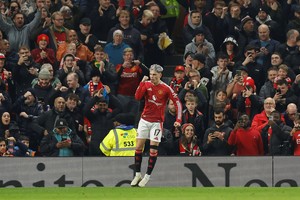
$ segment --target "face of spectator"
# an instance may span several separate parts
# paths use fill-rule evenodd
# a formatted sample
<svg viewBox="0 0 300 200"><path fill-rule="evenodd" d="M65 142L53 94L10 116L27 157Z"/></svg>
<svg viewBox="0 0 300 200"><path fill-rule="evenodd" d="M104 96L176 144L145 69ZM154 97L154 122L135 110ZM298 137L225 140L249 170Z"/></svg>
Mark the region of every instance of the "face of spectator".
<svg viewBox="0 0 300 200"><path fill-rule="evenodd" d="M214 8L214 13L217 17L221 17L223 8L224 7L220 5L216 5Z"/></svg>
<svg viewBox="0 0 300 200"><path fill-rule="evenodd" d="M287 78L287 72L285 70L281 69L278 70L278 75L280 79L284 79Z"/></svg>
<svg viewBox="0 0 300 200"><path fill-rule="evenodd" d="M69 74L67 77L67 84L69 88L73 88L74 89L78 87L78 81L74 76L73 74Z"/></svg>
<svg viewBox="0 0 300 200"><path fill-rule="evenodd" d="M65 62L66 67L68 67L72 68L73 66L74 58L71 56L67 56L65 59L64 64Z"/></svg>
<svg viewBox="0 0 300 200"><path fill-rule="evenodd" d="M8 40L4 39L1 41L0 40L1 46L1 50L5 55L5 53L10 51L10 44Z"/></svg>
<svg viewBox="0 0 300 200"><path fill-rule="evenodd" d="M219 58L217 62L218 65L220 69L225 70L227 69L228 59L224 58L226 59L220 58Z"/></svg>
<svg viewBox="0 0 300 200"><path fill-rule="evenodd" d="M95 59L98 61L100 61L106 59L106 53L102 51L96 51L94 54Z"/></svg>
<svg viewBox="0 0 300 200"><path fill-rule="evenodd" d="M185 95L184 100L187 101L187 98L191 97L195 97L194 96L191 92L187 92Z"/></svg>
<svg viewBox="0 0 300 200"><path fill-rule="evenodd" d="M24 24L24 18L23 14L16 14L13 20L14 23L17 28L21 28Z"/></svg>
<svg viewBox="0 0 300 200"><path fill-rule="evenodd" d="M40 40L38 44L40 49L46 49L47 45L48 45L46 40Z"/></svg>
<svg viewBox="0 0 300 200"><path fill-rule="evenodd" d="M216 99L219 101L224 102L226 100L227 96L225 93L221 92L219 92L218 94L217 92Z"/></svg>
<svg viewBox="0 0 300 200"><path fill-rule="evenodd" d="M77 52L76 45L74 42L70 42L72 43L68 44L67 49L67 53L72 53L70 54L76 55L76 50Z"/></svg>
<svg viewBox="0 0 300 200"><path fill-rule="evenodd" d="M258 28L258 32L259 38L261 41L268 41L270 39L270 35L269 28L264 26L262 26Z"/></svg>
<svg viewBox="0 0 300 200"><path fill-rule="evenodd" d="M269 115L275 108L275 103L273 99L271 98L267 98L264 102L264 111Z"/></svg>
<svg viewBox="0 0 300 200"><path fill-rule="evenodd" d="M206 5L206 0L194 0L194 4L196 8L204 8Z"/></svg>
<svg viewBox="0 0 300 200"><path fill-rule="evenodd" d="M9 8L12 14L12 15L18 13L20 9L17 3L13 2L11 3Z"/></svg>
<svg viewBox="0 0 300 200"><path fill-rule="evenodd" d="M27 140L23 140L21 142L25 145L26 145L28 149L29 147L29 141Z"/></svg>
<svg viewBox="0 0 300 200"><path fill-rule="evenodd" d="M125 61L129 62L133 62L132 61L134 57L133 52L126 52L123 56L124 63Z"/></svg>
<svg viewBox="0 0 300 200"><path fill-rule="evenodd" d="M249 54L252 58L252 61L255 61L255 58L257 54L256 53L255 49L251 49L253 50L247 50L245 53L245 57L249 56Z"/></svg>
<svg viewBox="0 0 300 200"><path fill-rule="evenodd" d="M158 6L151 6L150 10L152 11L153 15L153 19L156 20L160 15L160 10Z"/></svg>
<svg viewBox="0 0 300 200"><path fill-rule="evenodd" d="M99 83L100 81L100 77L98 76L93 76L92 78L92 82L95 83Z"/></svg>
<svg viewBox="0 0 300 200"><path fill-rule="evenodd" d="M226 50L231 51L233 51L234 47L234 44L231 42L227 42L226 45Z"/></svg>
<svg viewBox="0 0 300 200"><path fill-rule="evenodd" d="M191 23L194 25L199 25L201 21L201 14L199 13L193 13L191 16Z"/></svg>
<svg viewBox="0 0 300 200"><path fill-rule="evenodd" d="M176 113L176 109L174 104L172 100L169 100L168 107L169 112L172 113Z"/></svg>
<svg viewBox="0 0 300 200"><path fill-rule="evenodd" d="M60 135L63 135L67 133L68 128L66 127L63 127L59 128L55 128L57 133Z"/></svg>
<svg viewBox="0 0 300 200"><path fill-rule="evenodd" d="M174 74L175 78L178 80L179 80L183 79L185 75L184 71L176 71Z"/></svg>
<svg viewBox="0 0 300 200"><path fill-rule="evenodd" d="M77 107L77 100L72 98L68 98L66 102L66 107L67 105L68 109L72 111L73 110Z"/></svg>
<svg viewBox="0 0 300 200"><path fill-rule="evenodd" d="M28 59L31 55L30 51L27 49L20 49L18 55L19 53L19 57L24 57L25 60L29 60Z"/></svg>
<svg viewBox="0 0 300 200"><path fill-rule="evenodd" d="M265 11L259 11L258 14L258 18L262 21L266 20L268 15L267 14Z"/></svg>
<svg viewBox="0 0 300 200"><path fill-rule="evenodd" d="M6 152L7 147L5 141L1 141L0 144L0 151L2 154Z"/></svg>
<svg viewBox="0 0 300 200"><path fill-rule="evenodd" d="M240 126L245 129L249 127L250 125L250 121L248 116L247 115L243 115L239 118Z"/></svg>
<svg viewBox="0 0 300 200"><path fill-rule="evenodd" d="M61 15L56 15L52 21L53 25L58 28L62 28L64 24L64 17Z"/></svg>
<svg viewBox="0 0 300 200"><path fill-rule="evenodd" d="M71 30L70 29L68 36L68 40L71 42L77 42L78 39L77 34L75 31Z"/></svg>
<svg viewBox="0 0 300 200"><path fill-rule="evenodd" d="M39 84L42 88L45 87L49 86L50 80L51 79L40 79L39 77Z"/></svg>
<svg viewBox="0 0 300 200"><path fill-rule="evenodd" d="M288 106L286 112L289 118L293 121L295 121L297 112L297 107L295 106Z"/></svg>
<svg viewBox="0 0 300 200"><path fill-rule="evenodd" d="M196 44L203 43L205 38L204 34L197 34L195 37L195 42Z"/></svg>
<svg viewBox="0 0 300 200"><path fill-rule="evenodd" d="M36 0L36 5L40 10L43 6L44 8L45 3L45 0Z"/></svg>
<svg viewBox="0 0 300 200"><path fill-rule="evenodd" d="M195 82L199 83L200 81L200 77L197 73L191 72L189 74L189 82L197 81Z"/></svg>
<svg viewBox="0 0 300 200"><path fill-rule="evenodd" d="M44 18L48 17L48 13L46 9L47 8L42 8L41 13L41 18L46 19Z"/></svg>
<svg viewBox="0 0 300 200"><path fill-rule="evenodd" d="M151 23L152 19L153 18L149 17L143 16L141 22L144 26L147 26Z"/></svg>
<svg viewBox="0 0 300 200"><path fill-rule="evenodd" d="M188 140L193 138L195 134L194 132L194 128L191 126L187 126L184 131L184 136L185 134L186 139L188 139Z"/></svg>
<svg viewBox="0 0 300 200"><path fill-rule="evenodd" d="M281 115L278 113L274 113L270 114L273 116L273 121L277 123L278 125L281 121Z"/></svg>
<svg viewBox="0 0 300 200"><path fill-rule="evenodd" d="M119 21L121 26L125 26L125 27L129 26L130 18L128 14L124 14L124 13L119 16Z"/></svg>
<svg viewBox="0 0 300 200"><path fill-rule="evenodd" d="M271 65L274 66L280 66L278 65L282 64L282 60L279 55L275 54L274 53L271 57Z"/></svg>
<svg viewBox="0 0 300 200"><path fill-rule="evenodd" d="M150 81L155 85L157 85L160 81L160 79L162 75L162 73L159 73L154 70L150 70L150 74L149 72L150 76Z"/></svg>
<svg viewBox="0 0 300 200"><path fill-rule="evenodd" d="M60 97L59 97L55 99L54 106L55 110L57 110L59 112L63 112L65 109L65 102L64 98Z"/></svg>
<svg viewBox="0 0 300 200"><path fill-rule="evenodd" d="M91 29L91 25L83 24L81 24L79 25L80 31L83 35L88 35L89 34Z"/></svg>
<svg viewBox="0 0 300 200"><path fill-rule="evenodd" d="M193 112L194 112L197 105L196 102L190 101L188 101L184 104L186 104L186 107L188 111Z"/></svg>
<svg viewBox="0 0 300 200"><path fill-rule="evenodd" d="M219 126L223 124L224 122L224 114L223 113L219 113L219 114L214 113L214 120L216 125Z"/></svg>
<svg viewBox="0 0 300 200"><path fill-rule="evenodd" d="M247 32L253 32L254 30L254 22L251 20L249 20L244 24L243 29Z"/></svg>
<svg viewBox="0 0 300 200"><path fill-rule="evenodd" d="M104 102L98 102L97 105L99 111L102 112L106 112L108 108L108 104Z"/></svg>
<svg viewBox="0 0 300 200"><path fill-rule="evenodd" d="M51 0L45 0L45 6L49 9L51 6Z"/></svg>
<svg viewBox="0 0 300 200"><path fill-rule="evenodd" d="M105 9L107 9L110 5L110 0L99 0L100 5Z"/></svg>
<svg viewBox="0 0 300 200"><path fill-rule="evenodd" d="M232 6L230 9L230 14L232 18L239 18L241 11L240 7L238 6Z"/></svg>
<svg viewBox="0 0 300 200"><path fill-rule="evenodd" d="M117 45L121 44L123 40L123 36L120 34L115 34L115 36L113 38L114 44Z"/></svg>
<svg viewBox="0 0 300 200"><path fill-rule="evenodd" d="M278 73L276 70L270 70L268 73L268 80L271 80L269 81L274 82L275 78L277 77Z"/></svg>
<svg viewBox="0 0 300 200"><path fill-rule="evenodd" d="M287 93L288 89L288 85L284 84L276 86L279 87L277 88L281 90L281 94L284 95Z"/></svg>
<svg viewBox="0 0 300 200"><path fill-rule="evenodd" d="M35 102L35 99L33 95L31 94L32 95L28 95L24 102L26 105L30 105Z"/></svg>
<svg viewBox="0 0 300 200"><path fill-rule="evenodd" d="M8 112L4 112L2 115L2 118L1 118L3 125L9 125L9 124L11 120L10 114Z"/></svg>

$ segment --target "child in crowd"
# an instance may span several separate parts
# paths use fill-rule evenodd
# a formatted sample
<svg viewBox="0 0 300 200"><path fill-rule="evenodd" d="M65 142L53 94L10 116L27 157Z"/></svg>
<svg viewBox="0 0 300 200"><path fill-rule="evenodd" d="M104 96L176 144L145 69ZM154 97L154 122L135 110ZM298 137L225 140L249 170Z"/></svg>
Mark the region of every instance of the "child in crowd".
<svg viewBox="0 0 300 200"><path fill-rule="evenodd" d="M169 85L170 85L170 86L174 91L174 92L178 94L179 93L181 89L183 89L185 84L187 81L185 79L185 70L184 66L179 65L175 67L174 75Z"/></svg>
<svg viewBox="0 0 300 200"><path fill-rule="evenodd" d="M183 110L182 120L182 124L186 123L190 123L194 125L195 129L195 134L198 138L201 144L203 139L204 133L204 118L202 113L198 110L197 109L197 103L198 99L195 97L188 97L186 100L185 104L186 108L187 109Z"/></svg>
<svg viewBox="0 0 300 200"><path fill-rule="evenodd" d="M134 25L135 28L140 31L141 40L142 40L144 46L145 46L149 43L153 43L153 36L152 25L153 13L149 10L144 10L143 13L141 20L137 20ZM146 56L146 51L145 54Z"/></svg>
<svg viewBox="0 0 300 200"><path fill-rule="evenodd" d="M288 69L289 69L287 65L283 64L282 64L278 66L278 76L275 78L274 83L274 89L277 90L277 84L278 80L286 79L285 80L287 81L289 89L291 87L292 81L290 77L288 77Z"/></svg>

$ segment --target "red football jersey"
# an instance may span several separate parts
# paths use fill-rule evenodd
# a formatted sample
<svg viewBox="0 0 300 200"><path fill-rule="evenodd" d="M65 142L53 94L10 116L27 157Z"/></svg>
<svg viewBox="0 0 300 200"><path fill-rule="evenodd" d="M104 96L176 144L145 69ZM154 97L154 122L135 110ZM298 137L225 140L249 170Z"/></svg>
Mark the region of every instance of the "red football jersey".
<svg viewBox="0 0 300 200"><path fill-rule="evenodd" d="M146 82L141 82L135 93L135 97L137 100L141 100L144 96L145 100L145 104L144 109L141 116L144 120L151 122L163 122L164 120L164 116L166 105L169 98L173 101L177 111L176 121L180 123L181 123L182 115L182 106L180 101L177 96L177 94L173 91L171 87L161 81L158 85L154 85L151 81L144 81Z"/></svg>
<svg viewBox="0 0 300 200"><path fill-rule="evenodd" d="M294 149L294 155L299 156L300 156L300 131L296 131L293 135Z"/></svg>

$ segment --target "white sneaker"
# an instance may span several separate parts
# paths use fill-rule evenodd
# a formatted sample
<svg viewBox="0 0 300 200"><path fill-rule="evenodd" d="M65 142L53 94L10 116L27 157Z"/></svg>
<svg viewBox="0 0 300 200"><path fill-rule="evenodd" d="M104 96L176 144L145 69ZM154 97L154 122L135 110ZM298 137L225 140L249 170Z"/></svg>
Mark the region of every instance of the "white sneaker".
<svg viewBox="0 0 300 200"><path fill-rule="evenodd" d="M142 176L141 173L136 173L135 177L134 178L131 183L131 186L137 186L140 181L142 180Z"/></svg>
<svg viewBox="0 0 300 200"><path fill-rule="evenodd" d="M150 178L150 175L146 174L145 174L144 178L139 182L138 186L141 187L145 187L145 185L149 182Z"/></svg>

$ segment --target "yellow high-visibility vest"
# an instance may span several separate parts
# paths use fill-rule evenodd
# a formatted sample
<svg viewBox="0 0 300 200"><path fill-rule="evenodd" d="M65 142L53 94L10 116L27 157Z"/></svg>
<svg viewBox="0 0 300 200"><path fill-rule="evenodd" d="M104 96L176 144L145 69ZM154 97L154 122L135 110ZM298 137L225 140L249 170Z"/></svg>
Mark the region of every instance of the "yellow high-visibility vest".
<svg viewBox="0 0 300 200"><path fill-rule="evenodd" d="M125 130L121 129L117 128L119 129L113 129L111 130L100 144L99 149L107 156L134 156L135 154L136 142L137 130L133 128L129 130Z"/></svg>

